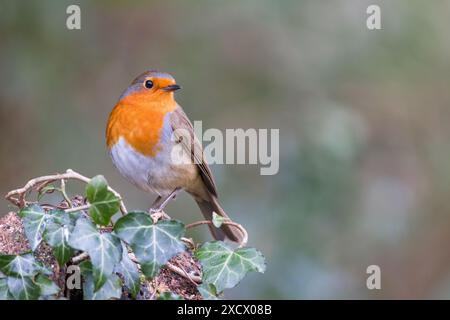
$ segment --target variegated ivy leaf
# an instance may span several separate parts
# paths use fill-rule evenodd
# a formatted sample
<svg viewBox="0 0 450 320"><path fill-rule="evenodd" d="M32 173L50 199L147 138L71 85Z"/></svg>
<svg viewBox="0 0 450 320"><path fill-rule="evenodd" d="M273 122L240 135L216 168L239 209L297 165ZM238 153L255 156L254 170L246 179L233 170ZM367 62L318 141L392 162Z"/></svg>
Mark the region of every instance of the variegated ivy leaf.
<svg viewBox="0 0 450 320"><path fill-rule="evenodd" d="M213 212L212 222L213 224L216 228L220 228L223 223L225 220L225 218L219 215L215 212Z"/></svg>
<svg viewBox="0 0 450 320"><path fill-rule="evenodd" d="M13 297L17 300L37 300L41 294L41 290L39 286L35 283L31 277L25 276L15 277L11 276L7 278L8 286L9 291Z"/></svg>
<svg viewBox="0 0 450 320"><path fill-rule="evenodd" d="M133 298L135 298L138 293L140 289L140 276L138 268L136 264L130 259L127 246L122 241L122 258L120 262L116 267L116 272L122 275L126 287L127 287Z"/></svg>
<svg viewBox="0 0 450 320"><path fill-rule="evenodd" d="M61 267L70 259L74 252L74 251L69 245L68 241L70 232L74 229L75 220L74 215L66 213L61 210L56 210L51 213L51 218L47 223L46 229L43 236L45 241L53 248L53 252L56 259Z"/></svg>
<svg viewBox="0 0 450 320"><path fill-rule="evenodd" d="M22 220L26 236L30 244L31 249L34 251L38 247L42 240L42 235L44 231L49 214L39 205L35 204L36 205L29 206L22 209L18 213Z"/></svg>
<svg viewBox="0 0 450 320"><path fill-rule="evenodd" d="M80 271L83 276L87 276L91 273L93 272L93 268L92 264L89 260L85 260L80 263L79 264Z"/></svg>
<svg viewBox="0 0 450 320"><path fill-rule="evenodd" d="M122 249L120 240L115 235L108 233L100 233L96 226L84 217L78 219L75 227L72 233L70 234L68 244L75 249L86 251L88 254L92 263L93 268L94 288L96 290L100 289L107 279L112 273L116 264L119 262L122 256Z"/></svg>
<svg viewBox="0 0 450 320"><path fill-rule="evenodd" d="M14 298L9 291L7 278L0 278L0 301L3 300L13 300Z"/></svg>
<svg viewBox="0 0 450 320"><path fill-rule="evenodd" d="M50 211L49 214L50 215L49 220L50 220L61 225L67 225L71 231L73 229L78 219L81 215L79 211L78 211L67 213L63 210L56 209Z"/></svg>
<svg viewBox="0 0 450 320"><path fill-rule="evenodd" d="M86 196L90 204L89 213L95 223L101 225L105 226L109 224L111 217L118 211L120 204L120 199L114 195L111 191L108 190L108 185L106 180L103 176L99 175L91 179L86 188Z"/></svg>
<svg viewBox="0 0 450 320"><path fill-rule="evenodd" d="M180 238L184 235L185 229L184 225L180 222L172 220L161 220L154 224L150 216L144 212L131 212L117 221L114 227L114 231L119 237L130 245L137 259L141 266L141 269L144 275L151 278L157 274L161 266L167 263L167 261L175 255L185 250L185 246Z"/></svg>
<svg viewBox="0 0 450 320"><path fill-rule="evenodd" d="M241 248L233 249L230 244L220 241L204 243L195 253L202 266L203 276L203 282L214 285L218 292L236 286L243 277L250 271L257 271L263 273L265 270L265 260L262 254L254 248Z"/></svg>
<svg viewBox="0 0 450 320"><path fill-rule="evenodd" d="M57 294L60 290L60 288L49 278L40 274L36 276L35 282L40 288L40 295L43 296L49 296Z"/></svg>
<svg viewBox="0 0 450 320"><path fill-rule="evenodd" d="M172 292L166 291L167 292L163 292L158 295L157 300L183 300L185 299L181 296Z"/></svg>
<svg viewBox="0 0 450 320"><path fill-rule="evenodd" d="M206 300L218 300L219 298L217 297L216 288L211 284L203 283L197 287L197 289L205 301Z"/></svg>
<svg viewBox="0 0 450 320"><path fill-rule="evenodd" d="M84 261L80 264L80 268L84 278L83 294L85 300L97 300L120 299L122 292L122 282L120 278L114 273L109 276L106 281L99 290L94 290L94 285L93 268L92 264L88 261Z"/></svg>
<svg viewBox="0 0 450 320"><path fill-rule="evenodd" d="M33 276L39 273L49 274L52 272L46 268L41 264L35 260L34 256L30 253L26 253L21 255L0 255L0 271L8 276L20 277L21 276Z"/></svg>

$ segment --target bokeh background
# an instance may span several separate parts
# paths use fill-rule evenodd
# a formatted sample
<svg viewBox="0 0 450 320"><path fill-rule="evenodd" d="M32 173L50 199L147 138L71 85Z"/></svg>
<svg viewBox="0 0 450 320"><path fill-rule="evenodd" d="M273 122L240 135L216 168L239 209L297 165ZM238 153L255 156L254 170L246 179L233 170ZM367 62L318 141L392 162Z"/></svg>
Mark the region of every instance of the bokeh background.
<svg viewBox="0 0 450 320"><path fill-rule="evenodd" d="M119 95L135 76L148 68L171 72L184 88L176 97L192 120L203 120L203 128L280 128L280 172L274 176L261 176L257 165L213 165L223 205L233 218L246 226L250 234L250 243L265 254L269 266L265 275L251 274L236 288L226 292L227 298L271 298L282 299L335 298L450 298L450 89L450 1L434 1L432 5L420 0L271 1L261 0L227 1L28 1L4 0L0 5L0 195L22 185L30 178L71 168L89 176L104 174L112 186L122 193L130 209L146 209L154 199L125 182L114 169L105 148L104 135L106 120ZM167 207L171 215L187 223L201 217L193 201L185 194ZM366 27L366 9L369 4L379 4L382 11L382 31L369 31ZM71 4L80 4L82 30L72 31L66 29L66 7ZM366 289L366 267L372 264L380 265L382 274L382 290ZM1 198L1 214L14 209ZM196 238L209 239L206 230L199 230ZM71 189L75 194L82 186L76 185Z"/></svg>

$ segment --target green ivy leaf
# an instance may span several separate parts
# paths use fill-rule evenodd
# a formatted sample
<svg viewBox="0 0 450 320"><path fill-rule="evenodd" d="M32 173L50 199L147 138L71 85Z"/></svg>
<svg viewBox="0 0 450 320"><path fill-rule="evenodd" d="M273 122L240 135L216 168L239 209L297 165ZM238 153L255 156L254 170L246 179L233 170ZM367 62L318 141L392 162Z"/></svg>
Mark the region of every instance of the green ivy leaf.
<svg viewBox="0 0 450 320"><path fill-rule="evenodd" d="M71 232L74 226L74 219L68 214L63 211L59 210L52 213L52 218L47 224L46 229L43 235L45 241L53 248L53 252L56 259L59 265L62 266L67 263L74 253L74 251L69 245L68 241L70 232Z"/></svg>
<svg viewBox="0 0 450 320"><path fill-rule="evenodd" d="M115 236L109 233L100 233L96 226L85 218L79 218L73 231L70 235L68 243L75 249L82 250L87 252L93 265L94 289L97 290L105 283L107 279L112 273L116 264L120 261L122 254L122 249L120 240Z"/></svg>
<svg viewBox="0 0 450 320"><path fill-rule="evenodd" d="M111 217L118 211L120 204L120 199L114 195L111 191L108 190L108 185L106 180L103 176L99 175L91 179L86 188L86 196L91 206L89 209L89 213L95 223L101 225L105 226L109 224Z"/></svg>
<svg viewBox="0 0 450 320"><path fill-rule="evenodd" d="M225 218L219 215L215 212L213 212L212 222L213 224L216 228L220 228L225 220Z"/></svg>
<svg viewBox="0 0 450 320"><path fill-rule="evenodd" d="M52 210L49 212L50 216L50 220L61 225L64 225L69 227L70 231L73 229L78 219L81 215L79 211L67 213L63 210L57 209L56 210Z"/></svg>
<svg viewBox="0 0 450 320"><path fill-rule="evenodd" d="M48 273L49 271L45 269L42 265L37 262L34 257L31 253L27 253L22 255L0 255L0 271L4 273L5 275L18 277L23 276L33 276L40 272Z"/></svg>
<svg viewBox="0 0 450 320"><path fill-rule="evenodd" d="M15 277L7 277L8 287L9 291L16 300L36 300L40 297L41 293L40 287L37 284L33 282L32 278L27 276Z"/></svg>
<svg viewBox="0 0 450 320"><path fill-rule="evenodd" d="M227 288L231 288L237 285L242 278L250 271L257 271L263 273L265 270L265 260L262 254L254 248L243 248L233 249L230 244L220 241L206 242L197 250L195 254L202 266L203 272L203 282L214 285L218 292L220 292Z"/></svg>
<svg viewBox="0 0 450 320"><path fill-rule="evenodd" d="M89 300L108 300L113 298L118 299L121 297L122 291L122 283L120 278L116 274L112 274L108 276L104 284L97 290L95 290L94 282L94 278L92 274L87 274L85 277L85 281L83 289L84 299Z"/></svg>
<svg viewBox="0 0 450 320"><path fill-rule="evenodd" d="M31 248L34 252L42 240L42 235L44 231L47 219L49 215L45 211L41 206L35 204L31 206L26 207L20 210L18 214L22 219L26 236L29 241Z"/></svg>
<svg viewBox="0 0 450 320"><path fill-rule="evenodd" d="M36 278L35 282L40 288L40 295L45 296L50 296L59 293L60 289L51 279L45 276L39 274Z"/></svg>
<svg viewBox="0 0 450 320"><path fill-rule="evenodd" d="M197 287L198 290L201 295L204 299L205 300L218 300L216 289L212 284L203 283Z"/></svg>
<svg viewBox="0 0 450 320"><path fill-rule="evenodd" d="M157 300L184 300L184 298L179 295L172 292L165 291L167 292L160 293L158 296Z"/></svg>
<svg viewBox="0 0 450 320"><path fill-rule="evenodd" d="M13 300L14 298L9 291L8 286L8 282L7 278L0 278L0 301L3 300Z"/></svg>
<svg viewBox="0 0 450 320"><path fill-rule="evenodd" d="M141 266L141 270L146 277L152 278L157 274L161 266L167 263L167 261L175 255L185 250L185 246L180 239L184 234L185 228L181 222L172 220L161 220L154 224L150 216L144 212L131 212L117 221L114 227L114 231L119 237L130 245L137 259Z"/></svg>
<svg viewBox="0 0 450 320"><path fill-rule="evenodd" d="M138 268L136 264L130 259L126 245L122 241L122 258L120 262L117 266L115 271L123 276L124 282L126 286L130 292L134 299L138 293L140 289L140 276Z"/></svg>
<svg viewBox="0 0 450 320"><path fill-rule="evenodd" d="M88 260L83 260L79 265L80 271L83 276L88 276L90 272L91 273L93 272L93 268L92 263Z"/></svg>

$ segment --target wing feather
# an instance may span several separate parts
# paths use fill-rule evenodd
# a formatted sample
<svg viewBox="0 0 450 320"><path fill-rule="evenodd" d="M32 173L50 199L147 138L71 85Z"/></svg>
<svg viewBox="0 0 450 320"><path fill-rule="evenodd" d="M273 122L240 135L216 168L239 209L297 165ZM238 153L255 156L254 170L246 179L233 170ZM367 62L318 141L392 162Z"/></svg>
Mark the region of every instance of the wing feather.
<svg viewBox="0 0 450 320"><path fill-rule="evenodd" d="M198 168L203 181L208 189L213 195L217 197L217 190L215 182L213 176L209 167L204 158L203 153L202 146L200 142L195 135L192 123L190 121L180 106L177 106L175 110L171 113L170 118L170 122L173 130L181 129L185 129L191 135L190 139L179 138L180 143L182 143L184 149L191 152L191 160L196 164ZM190 141L193 145L188 145Z"/></svg>

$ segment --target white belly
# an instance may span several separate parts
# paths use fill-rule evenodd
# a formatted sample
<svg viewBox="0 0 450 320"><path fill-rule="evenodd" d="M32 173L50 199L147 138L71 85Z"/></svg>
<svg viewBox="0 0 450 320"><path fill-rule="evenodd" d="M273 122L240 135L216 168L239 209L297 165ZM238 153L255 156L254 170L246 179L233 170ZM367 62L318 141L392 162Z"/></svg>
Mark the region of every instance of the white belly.
<svg viewBox="0 0 450 320"><path fill-rule="evenodd" d="M197 168L192 164L174 164L172 161L172 148L174 143L171 139L170 132L165 125L161 139L161 147L155 157L151 157L143 155L138 152L121 137L115 145L111 148L110 153L113 163L118 170L125 178L138 187L145 191L153 192L163 196L168 194L177 188L186 188L198 178Z"/></svg>

